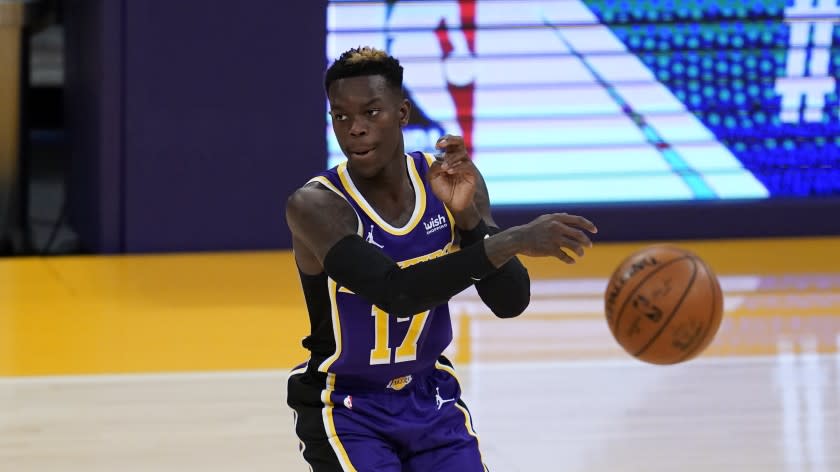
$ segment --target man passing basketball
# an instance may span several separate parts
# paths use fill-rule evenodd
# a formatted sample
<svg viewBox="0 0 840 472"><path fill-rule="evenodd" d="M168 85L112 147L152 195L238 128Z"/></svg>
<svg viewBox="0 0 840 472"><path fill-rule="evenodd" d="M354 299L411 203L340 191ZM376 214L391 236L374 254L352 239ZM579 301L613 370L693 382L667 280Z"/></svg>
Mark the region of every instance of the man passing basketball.
<svg viewBox="0 0 840 472"><path fill-rule="evenodd" d="M442 158L418 152L405 154L402 131L411 109L402 91L402 69L397 59L373 48L357 48L345 52L327 70L325 81L334 133L347 161L311 179L287 200L286 217L293 236L293 248L310 319L311 333L302 341L311 358L293 371L288 383L288 404L292 408L303 455L314 471L485 471L476 434L452 365L442 354L453 338L447 300L472 285L495 316L509 318L521 315L530 301L530 279L516 255L556 257L569 264L575 261L568 251L581 257L591 242L586 233L596 233L595 225L578 215L546 214L526 224L500 231L491 217L489 195L481 175L465 151L463 138L447 135L437 142Z"/></svg>

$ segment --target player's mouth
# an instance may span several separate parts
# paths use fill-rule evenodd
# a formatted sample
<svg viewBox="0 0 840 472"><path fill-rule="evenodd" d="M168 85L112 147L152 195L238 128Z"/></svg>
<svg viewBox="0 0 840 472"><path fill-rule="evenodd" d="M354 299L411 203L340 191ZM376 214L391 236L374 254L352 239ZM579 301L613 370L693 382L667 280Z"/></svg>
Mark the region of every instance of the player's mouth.
<svg viewBox="0 0 840 472"><path fill-rule="evenodd" d="M363 158L368 157L372 155L375 148L366 148L362 149L350 150L350 157L353 158Z"/></svg>

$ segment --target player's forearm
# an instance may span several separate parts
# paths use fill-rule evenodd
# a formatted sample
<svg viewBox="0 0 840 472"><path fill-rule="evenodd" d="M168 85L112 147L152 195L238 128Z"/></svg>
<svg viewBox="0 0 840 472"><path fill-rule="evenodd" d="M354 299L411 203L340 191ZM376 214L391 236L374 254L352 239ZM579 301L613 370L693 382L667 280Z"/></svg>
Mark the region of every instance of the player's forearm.
<svg viewBox="0 0 840 472"><path fill-rule="evenodd" d="M513 258L522 250L524 242L524 233L522 227L515 227L502 231L497 228L489 227L483 220L479 219L477 223L470 226L470 229L464 229L464 225L459 227L460 244L462 248L471 246L480 241L484 241L485 245L485 251L488 258L496 268L500 268Z"/></svg>
<svg viewBox="0 0 840 472"><path fill-rule="evenodd" d="M530 301L530 279L526 267L514 256L494 272L475 284L478 294L487 307L498 317L507 318L518 316L526 309ZM466 247L479 243L489 236L501 232L498 228L490 227L482 222L468 231L460 231L461 246Z"/></svg>
<svg viewBox="0 0 840 472"><path fill-rule="evenodd" d="M411 315L427 310L444 303L469 286L494 272L496 268L487 257L484 246L480 244L439 258L416 264L406 268L401 268L383 253L354 234L343 239L330 249L324 261L324 268L329 276L343 286L389 313L400 316Z"/></svg>
<svg viewBox="0 0 840 472"><path fill-rule="evenodd" d="M523 242L521 233L518 227L514 227L498 233L484 240L485 250L487 257L493 266L499 268L517 255L521 251Z"/></svg>
<svg viewBox="0 0 840 472"><path fill-rule="evenodd" d="M510 318L515 317L523 313L530 303L530 279L527 269L517 258L513 258L496 271L475 284L476 289L480 297L485 304L498 318Z"/></svg>

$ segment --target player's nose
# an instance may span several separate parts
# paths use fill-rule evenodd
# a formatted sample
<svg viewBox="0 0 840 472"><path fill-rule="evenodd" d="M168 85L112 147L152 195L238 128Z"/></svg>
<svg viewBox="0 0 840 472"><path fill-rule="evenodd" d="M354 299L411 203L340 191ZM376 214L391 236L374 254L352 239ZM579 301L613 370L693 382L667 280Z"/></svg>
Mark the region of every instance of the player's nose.
<svg viewBox="0 0 840 472"><path fill-rule="evenodd" d="M367 134L367 128L364 122L364 120L356 118L352 122L350 127L349 132L352 136L363 136Z"/></svg>

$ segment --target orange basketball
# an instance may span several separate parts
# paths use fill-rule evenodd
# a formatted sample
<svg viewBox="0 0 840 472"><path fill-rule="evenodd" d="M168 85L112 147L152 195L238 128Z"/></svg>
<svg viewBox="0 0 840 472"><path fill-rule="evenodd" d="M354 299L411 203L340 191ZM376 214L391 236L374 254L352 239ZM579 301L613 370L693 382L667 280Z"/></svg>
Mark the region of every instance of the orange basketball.
<svg viewBox="0 0 840 472"><path fill-rule="evenodd" d="M621 263L610 278L605 297L606 317L613 336L626 352L643 361L655 364L675 364L689 360L701 354L715 337L721 323L723 312L723 295L716 276L706 263L696 255L684 249L666 245L653 245L645 248L631 255Z"/></svg>

